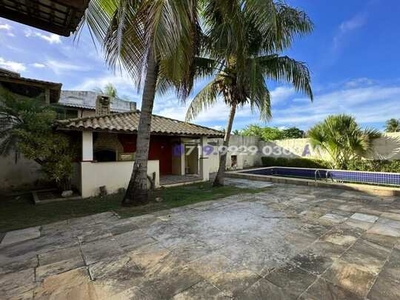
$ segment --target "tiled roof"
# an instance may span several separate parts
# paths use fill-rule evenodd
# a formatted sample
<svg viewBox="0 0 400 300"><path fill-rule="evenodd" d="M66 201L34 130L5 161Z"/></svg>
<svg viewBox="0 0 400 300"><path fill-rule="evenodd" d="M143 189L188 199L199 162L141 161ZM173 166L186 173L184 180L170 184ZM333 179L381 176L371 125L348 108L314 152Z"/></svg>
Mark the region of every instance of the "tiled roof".
<svg viewBox="0 0 400 300"><path fill-rule="evenodd" d="M99 116L57 121L57 130L67 130L82 131L86 130L115 132L124 133L136 133L138 128L140 112L124 112L126 113L121 113ZM151 130L152 135L153 134L183 136L199 136L220 137L224 136L223 132L206 127L201 126L168 118L160 116L153 115L152 119Z"/></svg>

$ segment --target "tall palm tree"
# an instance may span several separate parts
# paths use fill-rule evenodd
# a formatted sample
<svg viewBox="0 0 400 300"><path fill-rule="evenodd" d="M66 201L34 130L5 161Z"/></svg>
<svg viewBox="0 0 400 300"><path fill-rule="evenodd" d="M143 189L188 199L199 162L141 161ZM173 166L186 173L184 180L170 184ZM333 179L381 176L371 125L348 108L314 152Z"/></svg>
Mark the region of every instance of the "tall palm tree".
<svg viewBox="0 0 400 300"><path fill-rule="evenodd" d="M164 91L170 86L175 86L179 95L184 98L188 95L192 87L193 73L191 66L194 58L198 53L198 33L200 29L198 15L198 0L173 1L157 0L92 0L86 13L83 24L87 24L92 33L103 46L107 63L114 68L122 68L128 72L134 80L136 86L140 88L144 80L140 119L138 128L137 141L137 149L134 166L129 184L122 203L126 205L138 205L148 202L147 167L149 148L152 111L157 87L160 91Z"/></svg>
<svg viewBox="0 0 400 300"><path fill-rule="evenodd" d="M223 145L228 148L233 123L237 108L249 105L260 112L260 117L265 120L271 117L271 104L270 93L266 83L266 79L289 82L298 90L306 94L312 101L313 97L310 82L310 73L305 64L285 56L281 56L277 53L291 46L294 37L300 35L311 32L313 27L312 23L306 14L281 3L275 3L271 1L248 1L253 3L257 2L257 6L243 5L242 1L230 1L235 3L227 7L214 5L208 5L205 10L207 41L205 52L207 56L196 59L198 69L202 70L201 74L210 75L210 71L217 74L193 99L187 111L186 120L192 120L204 109L208 108L216 103L220 97L230 107L230 111L225 134ZM221 154L219 169L213 186L219 186L224 184L224 174L226 166L226 152Z"/></svg>
<svg viewBox="0 0 400 300"><path fill-rule="evenodd" d="M315 149L320 149L325 151L330 156L332 168L347 169L348 163L353 159L362 157L369 153L372 149L372 142L381 135L378 131L371 129L361 129L357 123L354 117L342 114L329 116L322 122L317 124L309 130L308 135L311 145Z"/></svg>
<svg viewBox="0 0 400 300"><path fill-rule="evenodd" d="M397 119L394 118L390 119L386 122L385 131L388 132L400 132L400 119Z"/></svg>

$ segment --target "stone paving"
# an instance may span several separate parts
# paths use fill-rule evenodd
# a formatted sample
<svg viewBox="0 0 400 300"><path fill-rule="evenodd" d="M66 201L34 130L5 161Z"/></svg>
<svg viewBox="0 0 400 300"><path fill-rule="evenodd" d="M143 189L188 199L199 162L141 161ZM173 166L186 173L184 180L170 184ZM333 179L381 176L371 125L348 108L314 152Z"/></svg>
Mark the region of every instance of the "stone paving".
<svg viewBox="0 0 400 300"><path fill-rule="evenodd" d="M400 299L400 199L375 197L371 195L341 190L283 185L275 185L254 195L240 194L215 201L207 202L128 219L122 219L110 212L7 233L0 244L0 299L173 299L300 299L304 300L339 299L367 299L371 300Z"/></svg>

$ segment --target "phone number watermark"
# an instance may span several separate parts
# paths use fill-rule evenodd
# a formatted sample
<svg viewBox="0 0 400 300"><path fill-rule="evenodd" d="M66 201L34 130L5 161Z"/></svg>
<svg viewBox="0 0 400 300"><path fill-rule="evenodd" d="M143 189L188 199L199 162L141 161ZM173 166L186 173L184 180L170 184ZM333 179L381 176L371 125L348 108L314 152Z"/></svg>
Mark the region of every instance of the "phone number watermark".
<svg viewBox="0 0 400 300"><path fill-rule="evenodd" d="M228 153L232 153L234 155L254 155L261 154L267 156L273 155L278 156L283 156L281 155L290 156L294 152L288 149L277 146L270 146L268 145L261 148L254 146L217 146L207 145L203 147L200 145L177 145L173 147L173 156L180 156L184 155L189 156L194 153L201 153L206 156L217 155L224 155Z"/></svg>

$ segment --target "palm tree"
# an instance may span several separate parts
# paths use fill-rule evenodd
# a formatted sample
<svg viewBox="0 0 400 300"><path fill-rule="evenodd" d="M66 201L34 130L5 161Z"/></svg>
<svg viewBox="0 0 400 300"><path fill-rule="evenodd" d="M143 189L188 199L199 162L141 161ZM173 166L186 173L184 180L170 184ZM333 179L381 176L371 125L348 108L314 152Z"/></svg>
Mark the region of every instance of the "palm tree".
<svg viewBox="0 0 400 300"><path fill-rule="evenodd" d="M109 83L107 84L106 84L104 88L96 88L93 90L97 93L108 96L112 98L116 98L118 97L118 93L117 89L113 84Z"/></svg>
<svg viewBox="0 0 400 300"><path fill-rule="evenodd" d="M207 41L205 52L208 56L197 58L198 69L200 74L210 75L210 69L216 75L193 99L187 111L186 120L192 120L203 110L215 104L221 96L224 102L230 107L230 111L226 130L223 145L228 147L233 123L237 108L249 105L260 112L261 119L268 120L271 116L270 103L271 105L270 93L266 84L266 79L289 82L299 91L304 92L312 100L313 96L310 84L310 73L305 64L285 56L277 54L290 46L295 36L311 32L313 27L312 23L304 12L294 9L284 4L271 1L259 1L257 6L243 5L242 1L230 1L234 3L228 7L209 5L205 10ZM222 153L218 172L214 182L214 186L223 185L226 162L226 153Z"/></svg>
<svg viewBox="0 0 400 300"><path fill-rule="evenodd" d="M386 122L385 131L388 132L400 132L400 119L391 118Z"/></svg>
<svg viewBox="0 0 400 300"><path fill-rule="evenodd" d="M354 117L342 114L329 116L322 122L317 124L309 130L308 135L310 139L311 146L315 149L323 150L330 156L332 168L346 169L350 161L357 158L362 158L372 150L372 142L381 135L378 131L371 129L361 129L357 123Z"/></svg>
<svg viewBox="0 0 400 300"><path fill-rule="evenodd" d="M192 87L193 77L192 64L194 56L198 54L198 40L200 28L198 18L198 1L194 0L175 1L155 0L92 0L86 13L83 24L87 24L92 33L103 46L107 63L114 68L118 67L126 70L134 80L137 87L141 87L144 78L141 112L137 137L137 149L134 167L128 187L122 203L126 205L136 205L148 202L147 167L150 137L150 129L153 106L157 87L160 91L164 91L171 86L175 86L179 95L184 98L188 95Z"/></svg>

